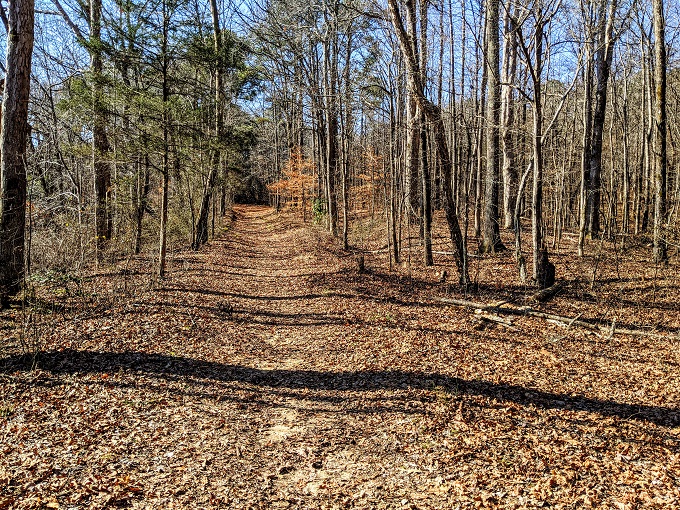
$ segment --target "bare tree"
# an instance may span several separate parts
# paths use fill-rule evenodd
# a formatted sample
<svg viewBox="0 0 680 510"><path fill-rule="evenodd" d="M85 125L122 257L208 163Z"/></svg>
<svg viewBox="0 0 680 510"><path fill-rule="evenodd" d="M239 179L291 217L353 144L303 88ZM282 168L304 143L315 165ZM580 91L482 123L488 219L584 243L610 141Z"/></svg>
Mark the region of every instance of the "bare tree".
<svg viewBox="0 0 680 510"><path fill-rule="evenodd" d="M521 19L515 19L515 23L519 28L532 19L531 40L527 40L522 30L518 30L518 42L531 83L530 95L525 96L530 100L532 108L533 128L531 136L533 153L532 158L533 181L531 206L532 216L533 279L536 286L542 288L551 286L555 280L555 267L549 260L547 244L545 240L543 206L544 163L543 158L544 138L552 128L565 102L567 95L576 81L566 90L548 125L544 129L544 102L543 77L549 50L550 38L545 29L561 7L561 0L537 0L531 9L523 9ZM521 254L517 254L521 274L522 270ZM520 185L521 190L528 175L528 169ZM517 204L521 198L518 194ZM518 211L515 219L519 219ZM519 236L520 229L516 228Z"/></svg>
<svg viewBox="0 0 680 510"><path fill-rule="evenodd" d="M655 91L655 147L654 190L655 194L653 240L653 253L655 261L664 263L667 259L667 246L662 229L665 222L666 210L667 151L666 120L666 98L667 66L665 31L665 21L663 0L652 0L653 9L654 43L654 69Z"/></svg>
<svg viewBox="0 0 680 510"><path fill-rule="evenodd" d="M485 183L485 198L482 237L480 245L480 253L493 253L505 249L500 239L499 218L499 191L500 183L499 148L500 92L501 88L500 75L499 20L499 8L500 0L486 0L486 47L485 58L487 74L488 102L486 112L486 166L484 179Z"/></svg>
<svg viewBox="0 0 680 510"><path fill-rule="evenodd" d="M466 257L465 243L461 232L451 185L452 166L448 143L440 108L429 100L425 95L417 56L414 51L410 40L416 35L408 32L404 25L397 0L388 0L388 4L392 23L397 35L402 56L406 64L409 90L417 102L418 106L423 112L431 127L436 149L436 153L441 165L445 200L445 211L451 239L454 249L455 259L461 283L465 284L469 282ZM404 5L409 17L415 18L416 7L413 0L405 0Z"/></svg>

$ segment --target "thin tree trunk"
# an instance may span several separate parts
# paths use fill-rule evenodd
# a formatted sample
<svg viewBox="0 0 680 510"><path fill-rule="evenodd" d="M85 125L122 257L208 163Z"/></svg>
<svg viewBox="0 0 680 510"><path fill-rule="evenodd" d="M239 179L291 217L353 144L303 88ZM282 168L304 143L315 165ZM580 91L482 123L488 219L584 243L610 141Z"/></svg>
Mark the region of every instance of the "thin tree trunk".
<svg viewBox="0 0 680 510"><path fill-rule="evenodd" d="M629 119L628 110L628 84L629 76L627 71L623 78L622 116L623 144L623 164L622 217L622 232L628 235L630 228L630 182L631 178L630 171L630 161L629 163L630 151Z"/></svg>
<svg viewBox="0 0 680 510"><path fill-rule="evenodd" d="M102 70L103 70L101 31L102 0L90 0L90 48L92 77L93 121L92 156L95 191L95 220L97 248L101 250L111 238L112 232L111 197L111 170L107 160L110 147L106 131L106 116L104 103L103 80Z"/></svg>
<svg viewBox="0 0 680 510"><path fill-rule="evenodd" d="M219 19L219 13L216 0L210 0L213 29L213 42L215 54L219 56L214 78L215 88L215 131L216 143L211 155L210 169L204 190L194 242L193 249L197 250L208 241L208 224L211 202L220 168L221 156L220 146L223 135L223 94L222 75L223 71L222 50L223 43Z"/></svg>
<svg viewBox="0 0 680 510"><path fill-rule="evenodd" d="M338 222L336 187L336 182L338 167L338 128L337 89L338 75L337 40L338 36L336 32L326 44L324 55L324 64L327 79L326 90L326 125L327 129L326 138L326 177L329 229L332 236L338 236L337 220Z"/></svg>
<svg viewBox="0 0 680 510"><path fill-rule="evenodd" d="M654 184L655 199L654 212L653 245L653 252L654 260L658 262L666 262L668 258L667 253L667 242L664 236L663 228L666 218L666 194L667 160L666 111L666 90L667 70L665 31L665 21L663 0L653 0L654 47L655 109L655 153Z"/></svg>
<svg viewBox="0 0 680 510"><path fill-rule="evenodd" d="M532 234L533 256L533 278L536 285L540 288L546 287L545 276L547 261L543 254L547 252L544 241L542 204L543 200L543 173L542 150L542 107L541 86L539 82L534 87L533 118L533 177L532 200ZM542 34L538 33L535 40L537 61L536 67L540 69L540 60L542 53Z"/></svg>
<svg viewBox="0 0 680 510"><path fill-rule="evenodd" d="M425 266L432 266L433 262L431 228L432 230L432 196L430 164L428 156L428 142L427 129L425 125L420 125L420 132L421 158L420 164L421 196L421 209L423 240L423 262ZM423 87L423 92L425 95L428 78L427 68L428 60L427 30L428 31L428 0L420 0L420 43L419 54L420 60L419 67L421 75L421 83Z"/></svg>
<svg viewBox="0 0 680 510"><path fill-rule="evenodd" d="M167 233L169 186L170 175L169 166L169 149L168 145L169 141L169 91L168 74L169 62L168 47L169 25L169 15L167 3L163 0L162 7L163 16L161 49L162 71L162 105L163 109L162 113L163 129L163 149L162 174L163 180L161 202L160 235L159 244L159 254L158 275L161 279L165 277L166 269L167 243Z"/></svg>
<svg viewBox="0 0 680 510"><path fill-rule="evenodd" d="M144 167L142 181L138 183L137 197L136 226L135 243L134 252L137 256L141 252L142 240L142 233L143 219L147 204L148 195L150 190L150 162L148 152L144 157Z"/></svg>

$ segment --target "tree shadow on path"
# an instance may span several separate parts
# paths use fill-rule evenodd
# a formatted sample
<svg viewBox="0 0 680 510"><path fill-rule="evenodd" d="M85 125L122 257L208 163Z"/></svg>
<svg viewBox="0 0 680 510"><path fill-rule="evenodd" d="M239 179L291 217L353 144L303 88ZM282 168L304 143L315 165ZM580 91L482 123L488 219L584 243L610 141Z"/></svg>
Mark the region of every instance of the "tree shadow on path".
<svg viewBox="0 0 680 510"><path fill-rule="evenodd" d="M238 382L265 388L303 389L315 391L357 392L365 391L417 389L428 390L442 388L449 392L486 397L499 402L511 402L524 406L571 411L584 411L601 415L671 427L680 425L680 409L676 407L667 407L621 403L610 400L605 400L547 392L516 385L499 384L481 380L467 380L442 374L400 370L326 371L283 369L261 369L236 365L231 365L180 357L130 351L117 352L80 351L67 349L59 352L40 352L38 358L38 368L56 374L112 373L122 370L134 373L142 373L170 379L181 377L205 378L221 382ZM0 373L9 374L19 371L31 370L34 358L30 356L15 356L0 360Z"/></svg>

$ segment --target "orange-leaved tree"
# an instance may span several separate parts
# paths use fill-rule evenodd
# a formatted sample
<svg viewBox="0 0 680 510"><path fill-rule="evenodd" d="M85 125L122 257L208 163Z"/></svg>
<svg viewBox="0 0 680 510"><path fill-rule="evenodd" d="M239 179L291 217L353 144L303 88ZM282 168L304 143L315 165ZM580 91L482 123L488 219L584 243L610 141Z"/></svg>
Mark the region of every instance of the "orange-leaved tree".
<svg viewBox="0 0 680 510"><path fill-rule="evenodd" d="M314 175L315 165L313 160L304 157L300 146L291 149L290 158L282 169L283 177L278 181L268 185L268 190L279 198L279 202L296 209L301 209L303 220L306 220L308 204L315 191L316 179Z"/></svg>

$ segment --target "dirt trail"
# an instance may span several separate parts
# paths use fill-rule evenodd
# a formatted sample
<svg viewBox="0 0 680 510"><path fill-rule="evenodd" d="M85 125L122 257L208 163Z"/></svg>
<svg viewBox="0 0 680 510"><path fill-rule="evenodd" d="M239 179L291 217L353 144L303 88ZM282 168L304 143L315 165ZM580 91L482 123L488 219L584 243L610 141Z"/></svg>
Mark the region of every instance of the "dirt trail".
<svg viewBox="0 0 680 510"><path fill-rule="evenodd" d="M591 335L518 318L513 329L483 329L467 311L436 304L426 299L438 290L436 278L415 280L385 273L375 264L366 276L356 274L352 261L322 232L264 207L238 207L230 230L200 253L182 252L171 258L169 278L158 287L120 297L106 310L57 322L45 337L49 352L40 356L38 371L27 371L16 357L0 361L0 508L60 507L65 508L415 508L581 506L676 508L680 503L680 431L677 427L679 392L677 349L652 340L620 339L605 345ZM644 382L654 373L655 389ZM655 358L640 353L663 353Z"/></svg>

